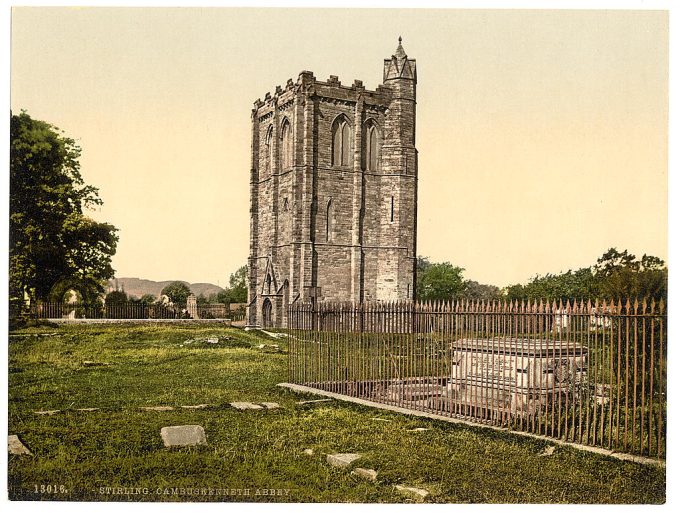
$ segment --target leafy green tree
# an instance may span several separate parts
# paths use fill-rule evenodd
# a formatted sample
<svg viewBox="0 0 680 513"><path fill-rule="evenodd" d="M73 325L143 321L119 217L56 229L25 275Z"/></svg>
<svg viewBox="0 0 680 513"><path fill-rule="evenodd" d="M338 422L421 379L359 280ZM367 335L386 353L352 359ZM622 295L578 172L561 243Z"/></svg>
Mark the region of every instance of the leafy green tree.
<svg viewBox="0 0 680 513"><path fill-rule="evenodd" d="M191 290L186 283L180 281L176 281L171 283L162 289L161 295L166 295L173 303L178 304L185 304L189 295L191 294Z"/></svg>
<svg viewBox="0 0 680 513"><path fill-rule="evenodd" d="M451 300L458 297L465 287L462 273L464 269L453 265L449 262L437 263L430 263L428 259L423 257L419 257L417 263L417 280L416 291L418 300Z"/></svg>
<svg viewBox="0 0 680 513"><path fill-rule="evenodd" d="M570 300L594 297L598 294L597 282L590 268L582 268L575 271L570 270L561 274L547 274L543 276L536 276L526 285L517 284L507 288L507 298L512 300L516 299L529 300Z"/></svg>
<svg viewBox="0 0 680 513"><path fill-rule="evenodd" d="M127 302L128 298L127 294L123 291L114 290L110 292L106 295L105 300L106 304L118 303Z"/></svg>
<svg viewBox="0 0 680 513"><path fill-rule="evenodd" d="M646 254L639 260L626 250L620 252L615 248L611 248L598 259L594 269L594 274L599 286L601 297L616 299L625 297L638 298L647 297L662 298L667 297L667 291L668 271L663 260Z"/></svg>
<svg viewBox="0 0 680 513"><path fill-rule="evenodd" d="M229 304L230 302L230 296L228 290L223 289L215 295L215 297L214 302L218 303Z"/></svg>
<svg viewBox="0 0 680 513"><path fill-rule="evenodd" d="M80 282L82 290L104 293L104 282L115 274L110 259L115 253L118 240L115 227L109 224L96 222L84 215L84 210L102 204L96 188L85 184L80 173L79 159L81 150L74 140L64 136L60 130L45 122L33 119L25 112L10 117L10 224L9 228L10 288L10 301L21 303L26 294L32 299L47 298L56 284L68 282L69 287Z"/></svg>
<svg viewBox="0 0 680 513"><path fill-rule="evenodd" d="M470 299L493 300L501 298L501 290L497 287L493 285L481 284L475 281L469 280L464 281L464 289L459 294L460 298Z"/></svg>
<svg viewBox="0 0 680 513"><path fill-rule="evenodd" d="M663 260L653 256L645 255L640 259L626 250L621 252L611 247L597 261L593 266L559 274L547 274L543 276L536 276L526 285L516 284L506 288L506 298L513 300L538 300L542 299L567 300L591 299L595 298L608 299L653 297L657 298L666 297L667 291L667 269Z"/></svg>
<svg viewBox="0 0 680 513"><path fill-rule="evenodd" d="M247 283L248 269L246 265L240 267L237 271L231 274L229 280L229 286L226 291L226 295L228 299L228 303L245 303L247 300L247 296L248 290Z"/></svg>
<svg viewBox="0 0 680 513"><path fill-rule="evenodd" d="M152 294L144 294L139 300L140 303L148 304L152 304L155 302L157 298Z"/></svg>

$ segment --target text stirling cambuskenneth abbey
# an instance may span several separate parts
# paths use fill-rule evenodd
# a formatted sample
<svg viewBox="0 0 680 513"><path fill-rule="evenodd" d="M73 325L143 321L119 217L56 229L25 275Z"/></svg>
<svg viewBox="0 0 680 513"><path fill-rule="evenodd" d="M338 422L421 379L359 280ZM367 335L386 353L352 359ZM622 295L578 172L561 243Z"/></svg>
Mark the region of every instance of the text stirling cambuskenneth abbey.
<svg viewBox="0 0 680 513"><path fill-rule="evenodd" d="M325 301L377 301L413 299L415 291L417 187L417 151L415 146L416 92L416 62L406 56L400 38L395 54L384 62L383 83L374 91L366 90L359 79L350 86L343 86L336 76L318 82L311 71L301 72L296 83L289 79L285 87L256 101L252 113L252 158L250 188L251 215L248 289L248 325L286 327L288 305L295 302Z"/></svg>

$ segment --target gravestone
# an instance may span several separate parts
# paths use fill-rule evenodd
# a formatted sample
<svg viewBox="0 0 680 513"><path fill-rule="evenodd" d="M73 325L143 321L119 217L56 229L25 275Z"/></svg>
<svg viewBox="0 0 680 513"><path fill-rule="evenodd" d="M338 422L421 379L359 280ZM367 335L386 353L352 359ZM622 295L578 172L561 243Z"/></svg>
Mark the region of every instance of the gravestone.
<svg viewBox="0 0 680 513"><path fill-rule="evenodd" d="M340 453L336 454L327 454L327 462L331 465L337 467L347 467L353 462L361 458L361 454L351 453Z"/></svg>
<svg viewBox="0 0 680 513"><path fill-rule="evenodd" d="M188 315L193 319L197 319L200 317L198 316L197 299L196 297L192 292L187 298L186 306Z"/></svg>
<svg viewBox="0 0 680 513"><path fill-rule="evenodd" d="M8 453L16 455L33 455L30 451L20 440L17 435L8 435Z"/></svg>
<svg viewBox="0 0 680 513"><path fill-rule="evenodd" d="M237 409L242 410L250 410L248 409L259 410L264 408L260 405L254 403L248 402L236 401L238 402L234 402L230 403L231 406Z"/></svg>
<svg viewBox="0 0 680 513"><path fill-rule="evenodd" d="M352 471L352 474L365 479L372 481L376 481L377 477L377 471L373 469L369 469L358 467Z"/></svg>
<svg viewBox="0 0 680 513"><path fill-rule="evenodd" d="M422 489L400 485L396 485L396 489L403 494L413 496L420 499L424 499L429 495L429 491Z"/></svg>
<svg viewBox="0 0 680 513"><path fill-rule="evenodd" d="M173 426L163 427L161 430L161 437L164 443L165 447L184 446L204 445L207 443L205 433L203 427L199 425L184 425L182 426Z"/></svg>
<svg viewBox="0 0 680 513"><path fill-rule="evenodd" d="M261 405L268 409L278 409L280 408L280 404L275 402L262 402Z"/></svg>

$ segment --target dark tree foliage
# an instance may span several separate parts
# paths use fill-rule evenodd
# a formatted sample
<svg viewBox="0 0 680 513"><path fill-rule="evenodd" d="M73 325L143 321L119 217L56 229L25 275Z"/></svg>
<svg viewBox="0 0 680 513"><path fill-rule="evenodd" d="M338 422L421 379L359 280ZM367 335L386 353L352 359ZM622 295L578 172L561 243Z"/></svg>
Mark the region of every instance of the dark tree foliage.
<svg viewBox="0 0 680 513"><path fill-rule="evenodd" d="M21 303L26 293L32 299L47 298L51 290L60 283L81 284L80 289L102 293L105 281L114 276L110 258L115 254L118 239L115 226L96 222L84 215L84 210L102 204L96 188L85 184L80 173L79 159L81 150L74 140L64 136L60 130L45 122L32 119L26 112L11 116L10 131L10 224L9 229L10 257L10 301Z"/></svg>
<svg viewBox="0 0 680 513"><path fill-rule="evenodd" d="M491 300L500 299L502 296L500 288L493 285L481 284L475 281L469 280L464 281L464 289L459 295L460 298L476 300Z"/></svg>
<svg viewBox="0 0 680 513"><path fill-rule="evenodd" d="M127 294L123 291L111 291L106 295L105 300L106 304L119 303L127 302L128 298Z"/></svg>
<svg viewBox="0 0 680 513"><path fill-rule="evenodd" d="M421 301L436 300L450 300L458 297L465 287L463 277L463 268L457 267L448 262L438 263L430 263L428 259L424 257L418 257L417 263L416 288L417 299Z"/></svg>
<svg viewBox="0 0 680 513"><path fill-rule="evenodd" d="M180 281L176 281L171 283L162 289L161 295L166 295L173 303L178 304L186 304L188 296L191 294L191 290L186 283Z"/></svg>
<svg viewBox="0 0 680 513"><path fill-rule="evenodd" d="M549 274L534 277L527 285L516 284L506 288L507 299L537 299L574 300L592 298L610 299L629 298L665 298L667 294L667 269L663 260L653 256L645 255L640 259L626 250L620 252L613 247L601 256L593 266L559 274Z"/></svg>
<svg viewBox="0 0 680 513"><path fill-rule="evenodd" d="M247 302L248 289L247 282L248 269L246 264L230 275L228 288L225 291L218 294L218 300L226 304L231 303L243 303Z"/></svg>
<svg viewBox="0 0 680 513"><path fill-rule="evenodd" d="M147 304L152 304L158 299L152 294L143 294L141 298L139 300L140 303Z"/></svg>

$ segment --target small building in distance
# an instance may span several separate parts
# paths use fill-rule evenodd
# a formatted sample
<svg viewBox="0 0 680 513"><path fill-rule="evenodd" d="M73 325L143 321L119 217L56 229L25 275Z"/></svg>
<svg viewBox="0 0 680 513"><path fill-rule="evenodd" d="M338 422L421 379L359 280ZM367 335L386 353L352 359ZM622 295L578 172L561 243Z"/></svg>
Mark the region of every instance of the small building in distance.
<svg viewBox="0 0 680 513"><path fill-rule="evenodd" d="M416 110L416 62L406 56L400 37L396 52L383 63L383 82L373 91L365 89L360 79L345 87L336 76L319 82L309 70L301 72L296 82L289 78L286 86L256 101L252 113L252 150L250 192L250 242L248 288L248 325L265 327L286 327L287 309L291 303L329 300L354 302L414 299L415 289L417 189L417 151L415 147Z"/></svg>

